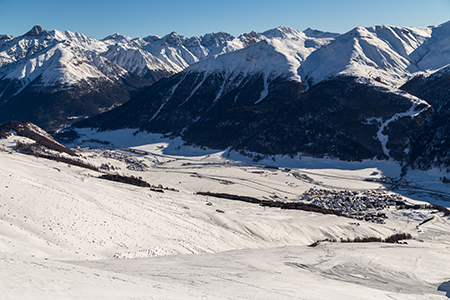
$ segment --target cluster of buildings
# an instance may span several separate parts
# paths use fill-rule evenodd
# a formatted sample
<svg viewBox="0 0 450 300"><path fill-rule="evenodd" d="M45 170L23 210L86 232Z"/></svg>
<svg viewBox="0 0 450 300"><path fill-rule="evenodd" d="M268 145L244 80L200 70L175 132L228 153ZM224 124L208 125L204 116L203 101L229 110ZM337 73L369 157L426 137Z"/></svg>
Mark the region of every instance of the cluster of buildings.
<svg viewBox="0 0 450 300"><path fill-rule="evenodd" d="M369 221L382 224L387 217L383 210L388 208L394 206L404 203L402 197L398 195L379 190L354 191L342 190L332 190L311 188L302 195L301 202L314 205L323 208L335 211L339 211L343 214L356 219L361 220Z"/></svg>
<svg viewBox="0 0 450 300"><path fill-rule="evenodd" d="M89 152L91 157L97 156L115 160L123 162L127 165L127 169L135 171L145 171L150 168L144 161L136 157L132 156L116 151L112 151L105 149L94 149L82 148L84 152Z"/></svg>

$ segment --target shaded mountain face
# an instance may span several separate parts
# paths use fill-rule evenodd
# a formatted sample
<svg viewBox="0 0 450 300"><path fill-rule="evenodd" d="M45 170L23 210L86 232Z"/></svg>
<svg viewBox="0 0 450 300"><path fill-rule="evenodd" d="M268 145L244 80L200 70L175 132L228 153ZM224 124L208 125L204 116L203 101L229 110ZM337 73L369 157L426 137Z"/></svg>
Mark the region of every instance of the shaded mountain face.
<svg viewBox="0 0 450 300"><path fill-rule="evenodd" d="M212 73L205 77L202 73L184 73L162 80L117 109L84 121L75 125L82 127L94 127L106 130L125 128L135 128L152 132L169 133L182 136L186 142L214 148L225 148L229 147L271 155L276 154L295 155L299 153L318 157L331 156L347 160L357 160L375 158L385 159L390 158L406 162L408 153L404 150L411 146L409 142L425 130L434 115L433 109L425 102L414 102L409 98L360 83L349 77L341 77L316 85L305 92L305 85L299 82L280 77L272 80L267 87L267 94L262 101L258 101L266 90L263 74L236 78L228 83L222 73ZM242 83L235 88L237 81Z"/></svg>
<svg viewBox="0 0 450 300"><path fill-rule="evenodd" d="M99 79L84 80L70 86L58 85L47 87L43 87L39 85L41 77L32 82L18 94L14 96L11 100L3 102L0 106L0 120L4 121L15 120L27 120L40 125L48 131L53 132L57 130L64 124L69 124L76 120L95 115L110 109L123 103L130 99L130 95L132 95L145 86L145 81L138 77L131 74L117 82ZM1 86L11 84L7 81L1 83Z"/></svg>
<svg viewBox="0 0 450 300"><path fill-rule="evenodd" d="M433 106L437 112L432 124L427 132L420 135L414 142L414 150L411 154L412 158L412 167L423 169L428 169L434 166L448 168L450 165L450 67L445 67L431 74L421 75L414 78L401 87L404 90L410 92L425 100Z"/></svg>
<svg viewBox="0 0 450 300"><path fill-rule="evenodd" d="M416 76L401 87L401 89L417 96L426 101L435 108L439 115L446 119L450 116L450 66L448 66L430 74L424 74Z"/></svg>

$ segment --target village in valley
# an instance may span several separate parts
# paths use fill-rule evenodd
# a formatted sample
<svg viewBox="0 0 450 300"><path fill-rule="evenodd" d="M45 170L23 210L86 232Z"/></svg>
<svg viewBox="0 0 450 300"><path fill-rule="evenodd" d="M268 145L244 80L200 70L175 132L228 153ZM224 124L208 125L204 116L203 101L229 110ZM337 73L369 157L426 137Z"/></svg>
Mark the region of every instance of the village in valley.
<svg viewBox="0 0 450 300"><path fill-rule="evenodd" d="M359 220L363 220L383 224L387 217L383 210L400 205L405 205L403 198L399 195L381 190L353 191L345 190L332 190L311 188L304 193L300 201L330 210L339 212L346 216Z"/></svg>

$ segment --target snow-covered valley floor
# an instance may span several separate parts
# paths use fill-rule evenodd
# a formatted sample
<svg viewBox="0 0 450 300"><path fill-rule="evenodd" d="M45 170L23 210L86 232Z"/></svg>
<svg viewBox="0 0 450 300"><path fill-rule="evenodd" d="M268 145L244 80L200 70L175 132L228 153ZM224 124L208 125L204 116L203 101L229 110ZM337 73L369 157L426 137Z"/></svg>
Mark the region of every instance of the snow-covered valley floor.
<svg viewBox="0 0 450 300"><path fill-rule="evenodd" d="M445 299L450 296L450 218L431 209L421 210L388 208L382 211L388 216L383 224L297 210L289 210L195 194L201 192L223 193L276 201L295 202L309 189L334 189L354 191L376 190L388 193L401 193L402 199L412 204L424 201L449 207L447 185L438 181L446 171L410 172L402 189L392 191L380 179L398 177L401 169L392 162L367 161L359 163L348 163L325 159L320 160L277 157L252 164L252 159L232 152L207 150L185 146L178 140L169 140L156 135L131 134L115 132L116 141L105 133L87 135L83 146L99 146L98 141L110 141L116 149L78 148L78 152L86 162L118 174L138 177L155 186L162 185L164 192L98 178L102 173L46 159L14 152L12 148L19 136L0 141L0 299L425 299ZM315 247L307 247L314 242L326 239L352 239L360 237L386 237L399 232L412 234L413 239L404 244L368 243L337 243L323 242Z"/></svg>

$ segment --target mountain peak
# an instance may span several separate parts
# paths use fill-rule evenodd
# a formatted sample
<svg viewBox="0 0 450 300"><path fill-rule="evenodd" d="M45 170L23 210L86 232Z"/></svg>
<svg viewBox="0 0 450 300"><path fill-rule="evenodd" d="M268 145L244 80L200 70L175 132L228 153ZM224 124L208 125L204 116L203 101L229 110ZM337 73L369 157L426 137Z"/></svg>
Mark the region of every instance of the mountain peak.
<svg viewBox="0 0 450 300"><path fill-rule="evenodd" d="M222 31L214 33L209 33L204 35L200 37L203 40L214 39L219 40L222 42L226 41L230 41L234 39L234 38L235 37L230 34Z"/></svg>
<svg viewBox="0 0 450 300"><path fill-rule="evenodd" d="M115 33L114 34L109 36L109 38L111 38L115 39L122 36L120 33L117 32Z"/></svg>
<svg viewBox="0 0 450 300"><path fill-rule="evenodd" d="M326 32L314 29L308 28L302 32L308 37L317 38L321 38L330 37L328 38L339 36L337 35L341 35L337 33Z"/></svg>
<svg viewBox="0 0 450 300"><path fill-rule="evenodd" d="M439 25L431 26L428 27L431 28L433 30L437 30L442 33L440 34L448 35L450 32L450 21L448 21Z"/></svg>
<svg viewBox="0 0 450 300"><path fill-rule="evenodd" d="M278 30L285 33L298 33L298 30L295 29L284 25L282 25L277 28L277 30Z"/></svg>
<svg viewBox="0 0 450 300"><path fill-rule="evenodd" d="M443 23L437 26L444 27L450 27L450 20L448 21Z"/></svg>
<svg viewBox="0 0 450 300"><path fill-rule="evenodd" d="M257 33L254 31L249 32L251 33L245 33L240 35L239 38L245 45L246 46L248 46L261 40L261 36Z"/></svg>
<svg viewBox="0 0 450 300"><path fill-rule="evenodd" d="M295 29L282 25L278 27L264 32L262 35L269 37L286 37L289 35L294 35L294 36L298 35L299 32Z"/></svg>
<svg viewBox="0 0 450 300"><path fill-rule="evenodd" d="M156 41L161 40L161 37L157 35L150 35L148 36L143 38L143 40L147 42L147 43L151 43Z"/></svg>
<svg viewBox="0 0 450 300"><path fill-rule="evenodd" d="M130 41L132 39L128 36L122 35L119 33L115 33L113 34L108 36L103 39L102 40L102 41L115 40L115 41L122 40Z"/></svg>
<svg viewBox="0 0 450 300"><path fill-rule="evenodd" d="M164 41L168 44L172 46L178 46L182 45L182 40L186 39L184 37L179 35L175 32L174 31L169 34L165 36L164 37Z"/></svg>
<svg viewBox="0 0 450 300"><path fill-rule="evenodd" d="M30 36L35 37L44 35L48 35L50 34L39 25L37 23L31 30L27 32L24 36Z"/></svg>
<svg viewBox="0 0 450 300"><path fill-rule="evenodd" d="M3 41L9 40L13 38L14 37L12 37L7 34L3 35L0 35L0 42Z"/></svg>

